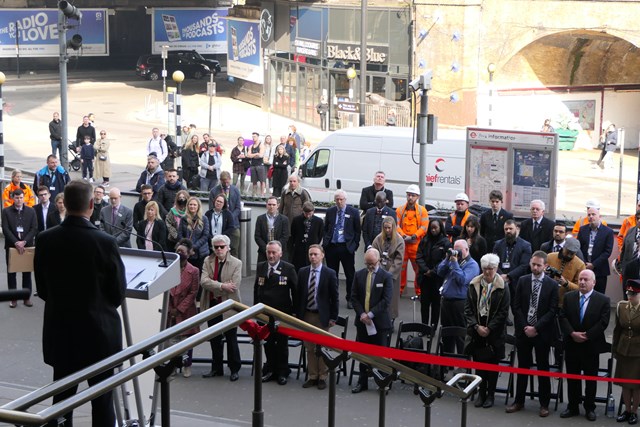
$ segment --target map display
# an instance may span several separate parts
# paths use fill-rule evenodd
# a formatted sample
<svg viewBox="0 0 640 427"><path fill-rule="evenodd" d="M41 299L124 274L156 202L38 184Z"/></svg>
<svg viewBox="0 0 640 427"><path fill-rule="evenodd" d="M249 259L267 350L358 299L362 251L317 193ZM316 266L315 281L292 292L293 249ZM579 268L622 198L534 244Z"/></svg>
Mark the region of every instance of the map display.
<svg viewBox="0 0 640 427"><path fill-rule="evenodd" d="M507 169L508 161L508 149L504 147L478 146L471 146L470 151L469 186L469 194L471 204L481 204L485 205L489 199L489 193L493 190L500 190L503 194L507 194L507 187L508 173Z"/></svg>
<svg viewBox="0 0 640 427"><path fill-rule="evenodd" d="M516 210L527 210L531 201L539 199L549 205L551 194L550 188L551 180L551 153L547 151L514 148L513 152L514 164L513 172L512 199L512 207Z"/></svg>

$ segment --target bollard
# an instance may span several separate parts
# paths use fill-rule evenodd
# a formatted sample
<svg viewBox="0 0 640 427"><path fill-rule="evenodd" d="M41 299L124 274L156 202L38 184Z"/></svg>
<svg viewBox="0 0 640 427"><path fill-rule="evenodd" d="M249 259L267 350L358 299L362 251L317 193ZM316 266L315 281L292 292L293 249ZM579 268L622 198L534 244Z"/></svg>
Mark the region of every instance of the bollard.
<svg viewBox="0 0 640 427"><path fill-rule="evenodd" d="M243 207L240 214L240 241L238 253L242 263L242 277L248 277L251 273L251 245L253 233L251 231L251 209Z"/></svg>

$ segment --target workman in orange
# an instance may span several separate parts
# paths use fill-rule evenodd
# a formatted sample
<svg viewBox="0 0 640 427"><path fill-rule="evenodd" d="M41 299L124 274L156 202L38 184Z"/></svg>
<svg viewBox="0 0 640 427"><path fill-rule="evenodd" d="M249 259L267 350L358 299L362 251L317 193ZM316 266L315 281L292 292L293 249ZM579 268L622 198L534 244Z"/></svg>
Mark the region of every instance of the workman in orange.
<svg viewBox="0 0 640 427"><path fill-rule="evenodd" d="M471 214L468 209L469 205L469 198L467 194L463 193L458 193L455 198L454 203L455 201L456 210L447 217L445 224L445 232L451 241L452 241L461 235L467 220Z"/></svg>
<svg viewBox="0 0 640 427"><path fill-rule="evenodd" d="M574 225L572 232L573 237L577 237L579 230L581 226L589 224L588 217L586 216L578 219ZM592 208L600 210L600 202L595 199L591 199L586 201L586 209ZM619 248L621 249L624 236L621 241L619 238ZM602 225L607 225L606 221L602 220ZM633 218L635 222L635 217L633 217Z"/></svg>
<svg viewBox="0 0 640 427"><path fill-rule="evenodd" d="M629 230L637 225L636 218L637 212L640 211L640 201L638 201L636 208L636 214L630 216L624 219L621 225L619 232L617 236L617 241L619 250L622 251L622 247L624 242L624 238Z"/></svg>
<svg viewBox="0 0 640 427"><path fill-rule="evenodd" d="M420 189L417 185L413 184L408 186L406 193L407 203L396 208L396 215L398 219L397 231L403 238L405 242L405 252L402 266L400 286L400 294L403 294L407 281L407 272L408 262L411 261L416 278L418 274L418 266L416 262L417 249L421 239L426 235L429 223L428 213L425 207L418 204L418 199L420 195ZM415 294L420 296L420 289L417 280L414 280Z"/></svg>

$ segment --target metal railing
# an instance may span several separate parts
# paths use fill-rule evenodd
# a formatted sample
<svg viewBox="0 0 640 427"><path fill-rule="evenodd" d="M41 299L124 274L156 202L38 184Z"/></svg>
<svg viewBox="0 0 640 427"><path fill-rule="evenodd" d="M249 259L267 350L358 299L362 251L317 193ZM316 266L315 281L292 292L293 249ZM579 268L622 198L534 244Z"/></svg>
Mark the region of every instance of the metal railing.
<svg viewBox="0 0 640 427"><path fill-rule="evenodd" d="M227 300L178 324L127 348L97 363L12 401L0 407L0 422L29 426L40 426L63 415L105 393L112 390L154 368L161 384L162 427L170 427L169 410L169 391L167 378L174 368L169 365L163 374L159 368L191 349L250 319L257 318L271 325L275 325L275 320L307 332L329 336L333 335L263 304L259 304L249 307L231 300ZM425 405L425 416L428 417L430 406L434 399L448 393L460 399L462 406L461 426L466 426L466 403L481 381L479 376L459 373L446 383L427 376L394 360L351 353L350 356L359 361L366 363L396 379L402 379L418 386L420 390L419 396ZM143 355L143 360L119 371L107 379L36 413L28 413L28 409L63 391L105 371L119 366L137 355ZM261 378L262 364L262 342L254 342L254 397L253 426L258 427L263 425ZM236 310L236 314L155 354L152 349L185 331L219 316L230 310ZM379 388L384 391L390 381L376 378L376 382L388 383ZM335 403L335 387L330 387L330 391ZM381 405L384 404L385 393L381 392ZM425 426L431 422L426 417ZM335 413L330 404L329 411ZM333 425L330 417L329 426Z"/></svg>

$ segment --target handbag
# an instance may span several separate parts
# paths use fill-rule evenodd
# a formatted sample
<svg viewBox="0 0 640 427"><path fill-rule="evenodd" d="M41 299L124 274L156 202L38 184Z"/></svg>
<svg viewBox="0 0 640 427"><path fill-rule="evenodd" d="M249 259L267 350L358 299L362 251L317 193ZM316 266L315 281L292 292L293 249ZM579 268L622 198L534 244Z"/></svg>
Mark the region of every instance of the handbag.
<svg viewBox="0 0 640 427"><path fill-rule="evenodd" d="M106 161L107 160L107 156L105 155L100 155L99 154L98 159L102 161Z"/></svg>
<svg viewBox="0 0 640 427"><path fill-rule="evenodd" d="M271 179L273 175L274 167L275 166L271 165L268 170L267 174L267 178Z"/></svg>

